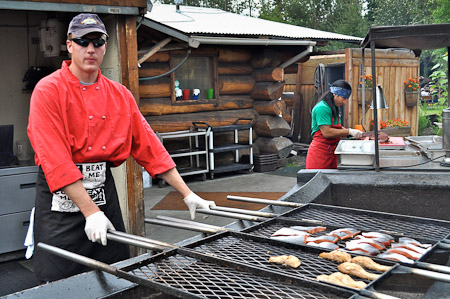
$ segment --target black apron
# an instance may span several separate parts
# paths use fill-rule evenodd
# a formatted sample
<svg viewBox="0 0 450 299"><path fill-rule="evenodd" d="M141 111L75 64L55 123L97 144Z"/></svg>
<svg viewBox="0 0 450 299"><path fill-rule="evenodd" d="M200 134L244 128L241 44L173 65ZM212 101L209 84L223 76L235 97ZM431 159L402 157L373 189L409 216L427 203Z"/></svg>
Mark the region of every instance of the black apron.
<svg viewBox="0 0 450 299"><path fill-rule="evenodd" d="M52 201L54 197L50 191L43 172L40 166L38 173L36 192L34 227L34 243L43 242L105 263L110 264L129 258L129 247L128 245L108 240L107 246L91 242L87 237L84 231L85 223L85 219L81 212L66 212L52 211ZM39 248L36 248L33 258L33 264L35 276L41 281L53 281L91 270L89 267L71 261L46 252ZM103 188L104 192L102 196L105 200L99 207L113 224L116 230L125 232L125 230L114 181L110 169L109 164L106 168L106 177Z"/></svg>

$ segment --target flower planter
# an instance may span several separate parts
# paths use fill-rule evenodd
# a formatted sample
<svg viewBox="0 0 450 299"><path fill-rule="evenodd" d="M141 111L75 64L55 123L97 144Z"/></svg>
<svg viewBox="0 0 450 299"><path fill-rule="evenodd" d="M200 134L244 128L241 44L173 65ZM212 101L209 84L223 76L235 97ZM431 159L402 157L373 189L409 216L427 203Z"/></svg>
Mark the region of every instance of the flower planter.
<svg viewBox="0 0 450 299"><path fill-rule="evenodd" d="M389 137L405 137L410 136L410 132L411 128L410 126L406 126L402 127L388 127L380 130L380 132L384 132L388 134Z"/></svg>
<svg viewBox="0 0 450 299"><path fill-rule="evenodd" d="M405 99L405 103L407 107L412 107L417 106L419 99L419 92L417 91L404 91Z"/></svg>
<svg viewBox="0 0 450 299"><path fill-rule="evenodd" d="M371 105L372 103L373 96L373 92L372 88L366 88L365 91L365 104L367 105ZM361 105L362 105L362 89L360 88L358 88L358 104Z"/></svg>

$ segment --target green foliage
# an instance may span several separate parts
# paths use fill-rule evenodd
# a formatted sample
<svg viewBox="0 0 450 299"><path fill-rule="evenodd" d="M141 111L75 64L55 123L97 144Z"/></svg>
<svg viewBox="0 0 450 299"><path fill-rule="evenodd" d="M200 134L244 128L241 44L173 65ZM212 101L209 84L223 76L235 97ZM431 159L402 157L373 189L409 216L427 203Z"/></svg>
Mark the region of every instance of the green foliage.
<svg viewBox="0 0 450 299"><path fill-rule="evenodd" d="M441 105L448 106L448 86L447 69L448 55L446 54L442 57L442 61L433 66L431 70L433 71L430 77L433 81L430 87L431 94L437 94L439 103Z"/></svg>
<svg viewBox="0 0 450 299"><path fill-rule="evenodd" d="M418 134L419 136L424 135L423 133L425 129L426 128L428 127L429 119L428 115L424 112L426 108L425 108L422 106L418 106L419 117L418 120Z"/></svg>

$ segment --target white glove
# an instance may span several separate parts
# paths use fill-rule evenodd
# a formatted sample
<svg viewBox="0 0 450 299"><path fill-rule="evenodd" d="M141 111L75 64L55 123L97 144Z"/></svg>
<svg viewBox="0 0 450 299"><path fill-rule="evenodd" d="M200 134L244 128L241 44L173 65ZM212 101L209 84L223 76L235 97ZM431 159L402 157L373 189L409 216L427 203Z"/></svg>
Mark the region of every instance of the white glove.
<svg viewBox="0 0 450 299"><path fill-rule="evenodd" d="M361 138L362 134L362 131L355 129L349 128L348 131L349 129L349 134L357 139Z"/></svg>
<svg viewBox="0 0 450 299"><path fill-rule="evenodd" d="M193 221L195 218L195 210L198 208L210 210L210 207L214 207L216 206L214 201L207 201L203 199L194 193L193 192L183 199L189 210L191 218Z"/></svg>
<svg viewBox="0 0 450 299"><path fill-rule="evenodd" d="M104 246L108 245L107 244L107 239L106 235L108 229L115 230L115 229L110 220L106 217L102 211L99 211L87 217L86 216L85 232L89 240L100 243Z"/></svg>

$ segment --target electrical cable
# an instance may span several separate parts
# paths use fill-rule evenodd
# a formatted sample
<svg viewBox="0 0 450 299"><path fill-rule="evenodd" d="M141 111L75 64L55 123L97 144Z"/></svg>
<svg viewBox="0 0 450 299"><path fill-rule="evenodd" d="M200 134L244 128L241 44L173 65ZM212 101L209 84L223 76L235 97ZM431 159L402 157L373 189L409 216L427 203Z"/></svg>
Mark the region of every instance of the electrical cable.
<svg viewBox="0 0 450 299"><path fill-rule="evenodd" d="M167 72L156 76L150 77L139 78L139 81L143 81L157 79L165 76L170 74L175 71L185 63L189 56L191 52L191 49L188 49L185 58L175 67Z"/></svg>

